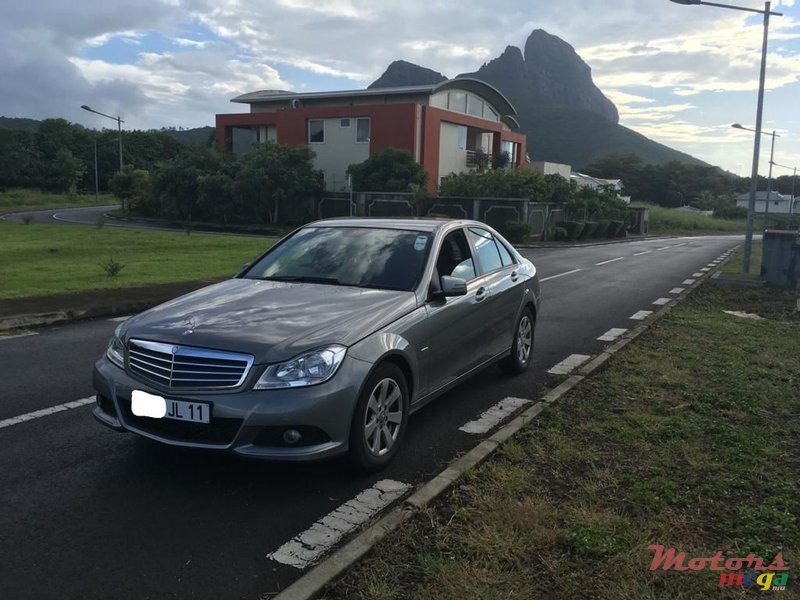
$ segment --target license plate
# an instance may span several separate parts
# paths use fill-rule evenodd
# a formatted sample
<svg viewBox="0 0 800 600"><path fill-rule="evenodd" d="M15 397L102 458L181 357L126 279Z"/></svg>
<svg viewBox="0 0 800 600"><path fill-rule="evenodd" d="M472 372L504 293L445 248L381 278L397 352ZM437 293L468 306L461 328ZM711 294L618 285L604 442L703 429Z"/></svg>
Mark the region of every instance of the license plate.
<svg viewBox="0 0 800 600"><path fill-rule="evenodd" d="M131 409L134 415L155 418L162 418L201 423L210 423L211 404L168 399L138 390L133 390L131 400Z"/></svg>
<svg viewBox="0 0 800 600"><path fill-rule="evenodd" d="M165 418L176 420L187 421L201 423L210 423L210 404L181 401L166 399L166 411Z"/></svg>

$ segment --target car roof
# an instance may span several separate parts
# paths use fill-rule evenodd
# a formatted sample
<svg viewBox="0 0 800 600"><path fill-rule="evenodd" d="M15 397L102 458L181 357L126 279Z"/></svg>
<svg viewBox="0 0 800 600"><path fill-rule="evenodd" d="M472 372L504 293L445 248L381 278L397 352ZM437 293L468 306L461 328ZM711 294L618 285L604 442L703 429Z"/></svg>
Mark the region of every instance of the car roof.
<svg viewBox="0 0 800 600"><path fill-rule="evenodd" d="M307 227L352 227L375 228L433 232L451 224L485 226L485 224L475 221L432 218L360 218L344 217L321 220L309 223Z"/></svg>

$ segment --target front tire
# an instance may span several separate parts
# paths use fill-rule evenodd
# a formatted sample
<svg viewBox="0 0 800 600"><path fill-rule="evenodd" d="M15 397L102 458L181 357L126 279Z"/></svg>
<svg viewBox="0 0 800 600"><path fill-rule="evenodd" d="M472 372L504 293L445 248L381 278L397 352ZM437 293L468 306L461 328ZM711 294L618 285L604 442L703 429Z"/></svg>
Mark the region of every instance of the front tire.
<svg viewBox="0 0 800 600"><path fill-rule="evenodd" d="M515 327L511 351L509 355L500 362L500 367L502 371L510 375L520 374L526 371L529 367L532 359L532 355L534 336L534 319L532 311L529 307L525 307L522 312Z"/></svg>
<svg viewBox="0 0 800 600"><path fill-rule="evenodd" d="M358 401L351 426L349 445L350 449L350 461L358 471L370 473L382 469L392 460L398 449L406 430L409 408L409 397L408 386L404 374L398 366L390 363L384 363L376 368L366 381Z"/></svg>

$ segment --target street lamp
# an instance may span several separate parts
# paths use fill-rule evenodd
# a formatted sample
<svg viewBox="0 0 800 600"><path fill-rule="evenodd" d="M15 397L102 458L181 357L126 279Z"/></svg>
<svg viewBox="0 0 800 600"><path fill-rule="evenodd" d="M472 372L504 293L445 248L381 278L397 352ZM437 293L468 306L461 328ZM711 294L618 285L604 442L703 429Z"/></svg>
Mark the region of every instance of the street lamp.
<svg viewBox="0 0 800 600"><path fill-rule="evenodd" d="M755 13L762 14L764 18L764 27L758 95L755 136L751 177L751 184L747 218L743 265L743 272L749 273L752 248L753 227L759 160L761 129L762 123L768 41L769 19L770 15L784 16L780 13L771 11L771 2L767 1L763 10L754 9L698 0L671 0L672 2L684 5L704 5Z"/></svg>
<svg viewBox="0 0 800 600"><path fill-rule="evenodd" d="M764 226L766 229L769 210L769 202L771 198L772 171L774 155L775 138L780 137L774 129L771 134L766 132L759 132L763 135L772 136L771 149L769 163L769 169L765 207ZM730 127L747 131L755 132L755 130L750 128L745 127L738 123L734 123Z"/></svg>
<svg viewBox="0 0 800 600"><path fill-rule="evenodd" d="M123 167L123 158L122 144L121 123L125 122L118 116L115 117L95 110L91 108L87 105L81 105L82 109L111 119L117 121L118 127L119 151L119 170L122 171Z"/></svg>

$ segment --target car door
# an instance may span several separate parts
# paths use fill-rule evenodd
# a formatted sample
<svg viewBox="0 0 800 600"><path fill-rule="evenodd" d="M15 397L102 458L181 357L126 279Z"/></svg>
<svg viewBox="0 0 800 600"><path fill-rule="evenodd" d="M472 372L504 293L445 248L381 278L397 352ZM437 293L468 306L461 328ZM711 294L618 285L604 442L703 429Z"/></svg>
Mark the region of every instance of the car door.
<svg viewBox="0 0 800 600"><path fill-rule="evenodd" d="M434 392L451 383L475 366L476 356L476 346L482 345L485 332L485 323L480 314L484 297L478 294L477 275L474 258L464 230L460 228L447 234L439 247L431 287L438 290L440 276L447 275L464 279L467 283L467 295L446 298L431 297L426 305L428 337L425 366L426 392Z"/></svg>
<svg viewBox="0 0 800 600"><path fill-rule="evenodd" d="M485 297L482 313L486 321L485 342L480 348L482 352L477 359L481 362L488 360L511 348L514 328L518 310L522 300L523 289L516 270L517 264L509 250L491 232L484 228L473 226L468 228L467 233L477 264L480 275L478 281L479 285L478 292L482 290Z"/></svg>

